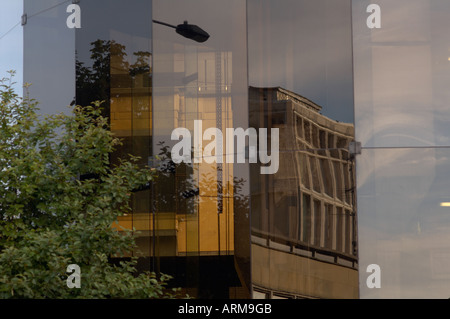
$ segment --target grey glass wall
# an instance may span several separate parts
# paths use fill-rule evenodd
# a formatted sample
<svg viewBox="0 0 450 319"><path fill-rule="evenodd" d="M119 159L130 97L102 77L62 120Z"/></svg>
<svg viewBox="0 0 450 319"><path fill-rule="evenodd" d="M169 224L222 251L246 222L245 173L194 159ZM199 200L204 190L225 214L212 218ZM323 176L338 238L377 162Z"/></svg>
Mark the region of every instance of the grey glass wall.
<svg viewBox="0 0 450 319"><path fill-rule="evenodd" d="M30 96L39 102L42 113L52 114L71 110L67 106L76 104L86 106L95 101L103 101L102 107L114 134L123 141L123 145L111 157L111 163L116 164L119 158L128 158L128 153L140 157L140 165L147 165L152 154L151 147L151 89L152 5L151 1L136 1L104 0L82 1L74 7L70 1L24 1L24 81L32 84L29 90ZM146 257L153 256L151 246L151 206L150 189L134 193L132 201L133 214L121 217L119 221L122 227L136 230L136 240L139 248L131 253L142 257L145 262L141 267L150 270Z"/></svg>
<svg viewBox="0 0 450 319"><path fill-rule="evenodd" d="M138 248L130 253L139 257L139 268L174 275L172 285L181 287L192 296L202 298L358 298L358 259L354 156L348 152L354 137L351 8L350 0L281 1L159 0L150 1L93 0L79 2L80 25L70 28L68 2L25 2L29 20L25 27L25 80L37 84L32 96L48 104L44 112L56 113L72 102L83 106L100 99L114 134L123 140L123 145L111 157L112 163L131 154L141 157L140 164L158 168L159 178L150 188L134 193L132 201L133 213L119 218L120 226L135 229ZM192 31L193 24L209 33L209 38L197 41L179 29L186 28Z"/></svg>
<svg viewBox="0 0 450 319"><path fill-rule="evenodd" d="M449 132L448 127L450 93L448 89L450 83L450 37L448 32L450 25L450 2L441 0L377 1L378 9L367 10L372 1L353 1L353 13L355 88L355 111L356 139L362 143L362 152L357 157L357 169L360 263L360 289L362 298L449 298L449 273L450 265L448 239L449 216L448 211ZM368 265L378 265L381 272L380 277L371 267L367 273ZM380 25L373 27L378 20Z"/></svg>

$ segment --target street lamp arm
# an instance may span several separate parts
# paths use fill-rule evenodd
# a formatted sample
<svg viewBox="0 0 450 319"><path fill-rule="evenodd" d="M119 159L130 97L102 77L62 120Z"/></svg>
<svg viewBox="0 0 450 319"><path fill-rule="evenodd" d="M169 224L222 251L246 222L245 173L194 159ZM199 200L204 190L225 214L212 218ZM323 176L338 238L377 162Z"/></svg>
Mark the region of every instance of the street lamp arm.
<svg viewBox="0 0 450 319"><path fill-rule="evenodd" d="M176 29L176 26L163 22L156 20L152 20L154 24L155 23L163 25Z"/></svg>
<svg viewBox="0 0 450 319"><path fill-rule="evenodd" d="M184 23L176 26L163 22L156 20L151 20L155 23L170 27L175 29L177 33L181 35L186 38L191 39L197 42L201 43L207 41L210 36L208 33L196 25L188 24L188 21L184 21Z"/></svg>

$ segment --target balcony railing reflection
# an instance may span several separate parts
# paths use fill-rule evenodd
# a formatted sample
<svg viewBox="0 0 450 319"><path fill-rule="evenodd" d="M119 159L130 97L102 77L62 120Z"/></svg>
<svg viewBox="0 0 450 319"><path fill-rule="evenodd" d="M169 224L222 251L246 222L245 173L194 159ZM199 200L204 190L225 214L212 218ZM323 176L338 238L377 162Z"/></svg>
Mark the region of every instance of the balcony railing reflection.
<svg viewBox="0 0 450 319"><path fill-rule="evenodd" d="M358 266L358 260L355 255L326 248L305 244L304 242L280 235L275 235L271 233L258 230L252 228L252 244L261 245L259 246L267 247L271 249L278 250L305 257L318 260L324 262L338 264L342 266L349 267L356 270Z"/></svg>

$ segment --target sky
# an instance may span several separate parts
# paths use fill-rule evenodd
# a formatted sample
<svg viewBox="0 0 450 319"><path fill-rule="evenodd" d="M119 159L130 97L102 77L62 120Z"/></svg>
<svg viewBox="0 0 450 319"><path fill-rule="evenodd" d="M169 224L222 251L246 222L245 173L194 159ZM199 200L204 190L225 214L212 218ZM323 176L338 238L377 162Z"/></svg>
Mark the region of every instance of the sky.
<svg viewBox="0 0 450 319"><path fill-rule="evenodd" d="M22 26L20 25L21 17L23 10L23 1L15 0L0 0L1 7L0 16L0 79L8 75L7 70L16 70L15 82L17 82L17 93L21 94L21 84L23 80L22 72L23 68L23 51Z"/></svg>

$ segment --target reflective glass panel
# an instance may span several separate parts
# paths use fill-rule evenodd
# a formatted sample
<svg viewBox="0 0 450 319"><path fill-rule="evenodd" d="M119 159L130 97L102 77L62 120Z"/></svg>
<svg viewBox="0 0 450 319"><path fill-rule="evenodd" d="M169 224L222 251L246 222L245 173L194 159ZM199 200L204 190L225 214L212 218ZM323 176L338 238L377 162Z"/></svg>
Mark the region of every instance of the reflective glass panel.
<svg viewBox="0 0 450 319"><path fill-rule="evenodd" d="M165 171L155 189L157 229L167 227L175 231L173 241L165 243L165 255L160 251L159 258L162 272L173 274L190 295L201 298L219 298L248 297L250 286L249 247L248 164L238 162L238 158L245 158L245 144L235 138L234 144L227 135L227 129L248 129L247 88L246 5L244 0L223 1L219 0L158 0L153 2L154 69L153 76L153 155L159 156L158 163ZM202 40L183 33L186 29L194 32L200 28L210 37Z"/></svg>
<svg viewBox="0 0 450 319"><path fill-rule="evenodd" d="M377 1L379 8L375 11L368 10L371 1L353 1L354 62L355 76L355 100L356 138L362 143L363 147L444 146L450 145L450 134L448 128L450 112L449 104L450 92L448 88L450 84L450 21L448 17L450 10L450 3L445 0L383 0ZM381 21L380 28L370 28L378 11Z"/></svg>
<svg viewBox="0 0 450 319"><path fill-rule="evenodd" d="M355 92L355 109L356 139L362 143L362 154L357 156L357 182L360 273L360 290L362 298L449 298L446 292L448 285L446 247L445 240L447 231L445 178L449 163L447 153L449 144L448 119L450 113L448 88L450 77L450 39L448 34L450 5L448 1L436 0L388 1L380 0L375 8L370 1L353 1Z"/></svg>
<svg viewBox="0 0 450 319"><path fill-rule="evenodd" d="M358 288L356 230L356 210L354 194L354 159L349 153L349 144L354 138L353 113L353 89L351 31L351 2L347 0L296 0L258 1L248 0L247 5L248 27L249 91L249 125L259 132L259 162L251 165L251 198L252 278L253 296L259 297L263 293L272 298L358 298ZM266 143L272 157L271 163L261 156L261 147ZM278 167L271 171L261 169L273 166L273 159L278 159ZM267 142L260 134L267 130Z"/></svg>
<svg viewBox="0 0 450 319"><path fill-rule="evenodd" d="M94 101L103 101L102 107L104 114L109 120L112 132L121 139L123 144L111 156L112 165L118 164L119 159L129 159L129 154L139 157L139 164L143 166L148 164L151 157L152 67L152 27L151 23L152 9L151 1L93 0L80 2L81 18L81 28L76 28L76 64L71 66L76 68L76 104L84 106L89 105ZM136 191L131 198L132 214L119 217L120 226L136 230L136 241L138 248L132 253L140 257L139 270L156 270L156 263L152 258L158 234L153 231L153 225L150 189Z"/></svg>
<svg viewBox="0 0 450 319"><path fill-rule="evenodd" d="M424 148L426 149L388 149L364 150L357 160L359 245L361 298L449 298L450 276L450 243L448 239L450 232L449 195L450 149ZM379 265L381 271L380 288L373 287L377 282L374 270L366 271L369 265Z"/></svg>

